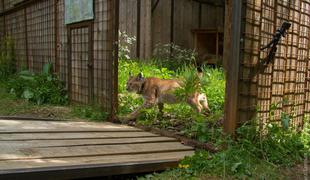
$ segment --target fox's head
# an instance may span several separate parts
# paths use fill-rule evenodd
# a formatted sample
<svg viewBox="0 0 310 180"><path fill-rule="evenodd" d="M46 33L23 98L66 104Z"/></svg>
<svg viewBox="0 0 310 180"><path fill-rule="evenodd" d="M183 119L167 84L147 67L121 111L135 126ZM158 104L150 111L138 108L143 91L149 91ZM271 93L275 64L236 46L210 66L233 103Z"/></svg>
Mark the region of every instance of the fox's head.
<svg viewBox="0 0 310 180"><path fill-rule="evenodd" d="M134 76L133 77L131 73L130 72L129 78L127 82L126 87L127 91L131 92L135 92L137 93L141 92L143 87L142 87L144 82L144 78L142 73L137 74L139 75Z"/></svg>

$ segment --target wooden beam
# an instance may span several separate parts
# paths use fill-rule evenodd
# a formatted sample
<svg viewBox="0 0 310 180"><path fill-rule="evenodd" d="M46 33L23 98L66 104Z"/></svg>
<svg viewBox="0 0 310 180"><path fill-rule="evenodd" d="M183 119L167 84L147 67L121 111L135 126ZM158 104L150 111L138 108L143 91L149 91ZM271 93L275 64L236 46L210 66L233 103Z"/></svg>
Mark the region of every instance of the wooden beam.
<svg viewBox="0 0 310 180"><path fill-rule="evenodd" d="M227 71L226 72L226 90L225 103L224 126L224 132L228 134L234 135L239 116L238 111L239 93L238 89L239 85L240 48L241 38L242 5L242 1L228 0L226 2L225 23L224 46L224 67Z"/></svg>
<svg viewBox="0 0 310 180"><path fill-rule="evenodd" d="M152 54L152 26L151 28L152 20L152 1L150 0L145 0L145 19L144 17L145 23L145 44L145 57L143 58L147 59L151 58Z"/></svg>
<svg viewBox="0 0 310 180"><path fill-rule="evenodd" d="M113 90L112 94L113 94L111 107L112 107L110 116L110 120L112 120L116 119L116 115L118 110L118 63L119 45L115 42L119 42L119 33L118 35L119 29L119 4L120 4L119 0L114 0L112 5L113 10L112 14L113 20L112 28L111 26L113 33L113 56L112 54L113 60L113 64L112 66L113 70L112 74L113 80L112 84Z"/></svg>
<svg viewBox="0 0 310 180"><path fill-rule="evenodd" d="M68 166L50 167L36 168L20 169L12 171L6 171L0 172L0 179L4 179L17 180L22 178L25 179L40 180L43 176L45 180L52 179L68 179L96 177L102 177L106 176L127 174L134 173L153 172L170 168L177 167L178 163L178 159L173 159L171 160L158 160L139 162L120 163L100 164L82 165Z"/></svg>
<svg viewBox="0 0 310 180"><path fill-rule="evenodd" d="M140 41L141 37L140 39L141 31L141 23L140 25L141 21L141 0L137 0L137 30L136 34L137 32L136 43L136 57L139 58L140 58Z"/></svg>
<svg viewBox="0 0 310 180"><path fill-rule="evenodd" d="M224 0L192 0L194 1L201 4L204 4L216 6L224 6Z"/></svg>

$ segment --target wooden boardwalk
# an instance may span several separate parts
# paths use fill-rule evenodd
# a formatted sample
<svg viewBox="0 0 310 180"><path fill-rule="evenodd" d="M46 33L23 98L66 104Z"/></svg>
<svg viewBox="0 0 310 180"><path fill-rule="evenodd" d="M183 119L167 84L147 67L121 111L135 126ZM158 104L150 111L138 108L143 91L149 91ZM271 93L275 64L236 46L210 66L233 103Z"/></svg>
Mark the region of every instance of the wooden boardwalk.
<svg viewBox="0 0 310 180"><path fill-rule="evenodd" d="M176 166L179 160L185 156L193 154L193 148L183 145L172 138L164 137L127 126L108 123L78 122L60 121L11 120L0 119L0 179L65 179L80 178L146 172L151 172L167 168Z"/></svg>

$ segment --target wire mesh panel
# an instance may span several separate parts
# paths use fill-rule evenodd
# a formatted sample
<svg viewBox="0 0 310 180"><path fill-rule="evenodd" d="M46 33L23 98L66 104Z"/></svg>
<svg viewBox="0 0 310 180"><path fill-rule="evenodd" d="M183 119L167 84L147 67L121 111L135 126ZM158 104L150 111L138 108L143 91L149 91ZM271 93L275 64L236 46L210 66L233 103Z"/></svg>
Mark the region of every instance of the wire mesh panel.
<svg viewBox="0 0 310 180"><path fill-rule="evenodd" d="M5 17L5 28L6 36L12 40L14 45L14 49L16 62L17 69L19 70L27 67L26 56L26 36L25 32L26 32L25 18L25 13L23 10L19 10L14 13L10 14Z"/></svg>
<svg viewBox="0 0 310 180"><path fill-rule="evenodd" d="M3 0L3 5L4 3L3 7L4 5L4 10L7 10L13 8L14 4L15 4L14 0Z"/></svg>
<svg viewBox="0 0 310 180"><path fill-rule="evenodd" d="M68 86L68 66L67 68L68 60L68 45L67 28L64 22L64 2L63 0L59 0L57 5L58 9L57 20L57 35L58 33L57 51L59 59L59 71L60 79L64 81L67 86Z"/></svg>
<svg viewBox="0 0 310 180"><path fill-rule="evenodd" d="M71 42L70 43L70 49L71 53L70 58L70 65L71 69L69 74L71 82L70 82L70 97L73 101L85 103L89 103L91 98L90 85L90 81L92 81L89 75L91 70L90 66L91 60L89 57L91 40L89 39L90 29L89 27L84 27L80 28L72 29L70 35Z"/></svg>
<svg viewBox="0 0 310 180"><path fill-rule="evenodd" d="M0 0L0 12L3 12L4 10L4 4L3 0Z"/></svg>
<svg viewBox="0 0 310 180"><path fill-rule="evenodd" d="M114 8L112 5L115 2L111 0L95 0L95 17L97 17L94 22L94 45L93 43L94 51L94 93L96 102L102 105L107 112L111 111L114 93L116 93L114 87L113 83L114 79L118 77L113 75L115 68L113 61L113 43L114 45L113 37L113 31L114 33L113 25L113 21L115 17L113 14Z"/></svg>
<svg viewBox="0 0 310 180"><path fill-rule="evenodd" d="M306 112L309 112L308 102L309 100L309 68L310 18L310 2L307 0L297 0L293 1L283 0L243 0L243 15L244 19L243 24L243 44L240 71L240 117L241 121L250 120L257 111L257 116L260 121L260 125L262 126L271 121L278 121L287 118L293 118L293 124L297 127L302 125ZM266 58L270 52L268 49L260 51L261 47L267 45L272 39L274 34L284 21L289 21L292 25L287 34L280 42L274 59L271 63L267 63L268 59Z"/></svg>
<svg viewBox="0 0 310 180"><path fill-rule="evenodd" d="M54 24L55 26L54 17L54 1L45 0L39 2L32 5L26 9L27 19L27 33L28 49L29 67L32 71L37 72L41 72L42 68L45 63L52 62L55 66L55 53L54 49L55 45L55 31Z"/></svg>
<svg viewBox="0 0 310 180"><path fill-rule="evenodd" d="M41 71L45 63L52 62L61 79L65 82L68 89L71 100L83 103L91 103L94 101L102 106L104 110L112 115L115 112L117 99L117 49L116 45L117 39L118 11L117 13L118 0L94 0L94 19L93 19L66 25L64 16L65 12L64 0L35 0L31 1L15 0L0 0L0 5L4 10L0 17L0 41L5 35L9 35L13 38L18 61L16 66L20 67L24 64L20 61L27 61L26 66L32 71L37 72Z"/></svg>

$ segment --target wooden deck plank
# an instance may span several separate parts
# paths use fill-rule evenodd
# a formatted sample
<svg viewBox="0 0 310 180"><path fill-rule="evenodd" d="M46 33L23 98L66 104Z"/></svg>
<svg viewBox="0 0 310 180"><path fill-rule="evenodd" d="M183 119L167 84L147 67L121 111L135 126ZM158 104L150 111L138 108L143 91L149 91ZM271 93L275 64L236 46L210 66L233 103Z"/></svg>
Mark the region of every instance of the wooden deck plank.
<svg viewBox="0 0 310 180"><path fill-rule="evenodd" d="M10 141L12 142L4 141L0 141L0 147L4 148L8 146L19 148L34 147L59 147L78 146L99 145L105 145L128 144L154 142L177 142L177 140L172 138L164 137L158 137L154 136L156 137L147 137L133 138L129 138L123 139L125 138L115 139L95 139L91 140L87 139L63 140L37 140L23 141L25 140L19 141Z"/></svg>
<svg viewBox="0 0 310 180"><path fill-rule="evenodd" d="M11 141L32 140L41 140L66 139L95 138L119 138L140 137L152 137L159 136L154 134L146 132L95 132L97 133L91 132L85 132L81 133L46 133L22 134L24 133L18 134L20 133L12 134L1 134L0 139L0 141Z"/></svg>
<svg viewBox="0 0 310 180"><path fill-rule="evenodd" d="M189 150L190 151L169 152L159 153L134 154L136 155L123 155L91 157L86 157L60 158L38 159L20 160L16 160L0 161L0 168L1 166L0 174L3 173L8 172L8 170L19 169L31 168L48 167L53 167L69 165L78 165L85 164L83 165L96 164L105 164L123 162L129 163L130 162L138 162L142 160L145 161L153 161L161 159L162 160L173 160L178 161L185 156L193 155L193 151Z"/></svg>
<svg viewBox="0 0 310 180"><path fill-rule="evenodd" d="M16 131L20 132L39 131L57 131L92 131L98 130L105 131L114 131L131 130L140 131L142 130L136 128L123 125L114 124L107 122L102 123L90 122L85 122L63 121L41 121L19 120L8 120L0 119L0 132L5 132Z"/></svg>
<svg viewBox="0 0 310 180"><path fill-rule="evenodd" d="M91 177L129 173L148 172L158 170L162 170L168 167L176 166L179 160L188 155L192 155L194 151L192 147L184 146L175 139L161 136L128 126L109 123L81 122L55 121L8 120L0 119L0 179L41 179L44 175L45 179L61 179Z"/></svg>
<svg viewBox="0 0 310 180"><path fill-rule="evenodd" d="M97 156L105 156L119 154L119 155L124 154L139 154L155 152L162 152L192 150L194 149L191 147L185 146L177 142L165 142L163 143L134 144L118 145L95 145L87 146L65 147L60 147L38 148L23 148L17 149L14 147L8 147L5 149L1 149L0 161L10 160L25 159L36 159L57 158L74 157Z"/></svg>

